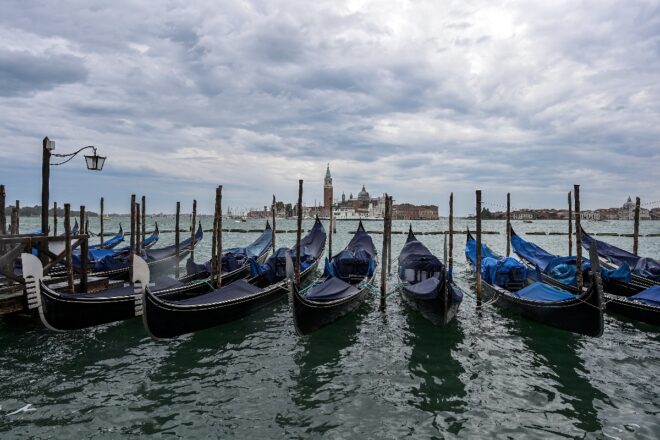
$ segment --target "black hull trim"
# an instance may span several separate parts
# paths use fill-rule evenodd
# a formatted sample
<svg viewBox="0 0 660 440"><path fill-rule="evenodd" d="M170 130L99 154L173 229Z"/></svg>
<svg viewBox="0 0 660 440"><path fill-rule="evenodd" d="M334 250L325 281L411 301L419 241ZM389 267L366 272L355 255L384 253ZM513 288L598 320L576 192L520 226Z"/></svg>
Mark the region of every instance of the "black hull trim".
<svg viewBox="0 0 660 440"><path fill-rule="evenodd" d="M300 294L296 286L292 282L289 291L289 303L293 311L294 323L296 331L301 336L307 335L322 327L330 324L357 309L365 300L369 294L371 286L375 277L375 273L367 284L354 295L350 297L328 302L309 301Z"/></svg>
<svg viewBox="0 0 660 440"><path fill-rule="evenodd" d="M402 296L406 303L414 310L418 311L421 315L432 323L437 326L443 326L448 324L454 319L457 314L461 301L456 302L452 300L452 291L445 292L444 286L438 286L438 297L433 299L427 300L421 299L407 290L406 285L401 288ZM451 282L448 288L456 291L460 291L459 287Z"/></svg>
<svg viewBox="0 0 660 440"><path fill-rule="evenodd" d="M285 280L265 288L253 296L207 304L191 305L182 305L162 301L147 289L143 297L143 323L146 330L154 339L167 339L214 327L240 319L253 313L257 310L283 298L287 291ZM303 280L307 279L316 272L318 265L318 259L300 275Z"/></svg>

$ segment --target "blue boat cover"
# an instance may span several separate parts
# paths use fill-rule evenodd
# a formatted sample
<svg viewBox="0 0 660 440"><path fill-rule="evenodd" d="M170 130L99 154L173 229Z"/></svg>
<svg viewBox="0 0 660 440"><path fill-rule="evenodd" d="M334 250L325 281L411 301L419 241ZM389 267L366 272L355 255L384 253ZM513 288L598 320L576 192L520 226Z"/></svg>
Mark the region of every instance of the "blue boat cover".
<svg viewBox="0 0 660 440"><path fill-rule="evenodd" d="M259 237L249 245L245 247L240 247L230 248L223 252L222 261L222 272L227 273L231 272L241 267L248 262L249 258L257 258L263 254L272 244L272 230L268 225ZM212 268L212 261L210 260L204 263L195 263L192 259L188 259L186 263L186 269L188 274L194 274L202 272L211 272Z"/></svg>
<svg viewBox="0 0 660 440"><path fill-rule="evenodd" d="M476 265L476 240L469 238L466 242L465 251L467 257L471 263L471 268L474 273ZM482 242L482 260L489 257L491 258L498 259L498 257Z"/></svg>
<svg viewBox="0 0 660 440"><path fill-rule="evenodd" d="M125 240L124 234L123 233L119 233L109 239L104 241L103 243L103 247L105 248L109 248L113 247L122 242ZM91 245L93 246L89 246L89 250L99 249L102 247L99 245Z"/></svg>
<svg viewBox="0 0 660 440"><path fill-rule="evenodd" d="M142 247L144 248L148 247L152 245L159 240L159 234L154 233L145 239L143 241Z"/></svg>
<svg viewBox="0 0 660 440"><path fill-rule="evenodd" d="M363 228L361 224L358 229L346 247L332 258L328 269L326 275L333 275L342 279L349 282L349 277L361 276L370 277L375 272L375 260L376 250L371 237Z"/></svg>
<svg viewBox="0 0 660 440"><path fill-rule="evenodd" d="M487 257L482 259L482 278L486 283L499 286L506 287L509 282L524 282L528 277L528 267L519 261L511 257L501 258L497 259L492 257Z"/></svg>
<svg viewBox="0 0 660 440"><path fill-rule="evenodd" d="M262 291L263 290L249 283L244 279L240 279L228 285L222 287L211 292L189 298L167 301L168 302L181 305L199 305L210 304L223 301L238 299L251 296Z"/></svg>
<svg viewBox="0 0 660 440"><path fill-rule="evenodd" d="M635 295L628 297L631 300L638 301L651 306L660 307L660 285L656 285L649 288Z"/></svg>
<svg viewBox="0 0 660 440"><path fill-rule="evenodd" d="M582 230L582 242L584 247L588 250L592 244L596 244L597 251L599 255L618 266L626 264L632 269L632 273L636 275L648 278L655 281L660 281L660 262L654 259L646 257L640 257L602 241L595 239Z"/></svg>
<svg viewBox="0 0 660 440"><path fill-rule="evenodd" d="M535 282L524 288L515 292L512 292L513 295L522 299L543 302L558 302L576 298L576 296L572 294L541 282Z"/></svg>
<svg viewBox="0 0 660 440"><path fill-rule="evenodd" d="M526 241L516 234L512 234L511 241L512 246L515 253L522 258L528 261L533 265L537 267L542 271L545 271L551 261L558 256L549 253L537 245L533 243Z"/></svg>
<svg viewBox="0 0 660 440"><path fill-rule="evenodd" d="M577 286L577 257L573 256L567 256L563 257L551 254L535 244L525 240L516 234L512 234L511 240L514 251L517 255L535 265L540 271L564 284L573 286ZM605 281L611 281L616 280L628 283L631 278L629 269L623 265L617 269L611 270L605 268L601 268L601 275ZM591 262L587 259L583 257L582 264L582 272L586 275L591 270Z"/></svg>
<svg viewBox="0 0 660 440"><path fill-rule="evenodd" d="M410 233L408 238L398 257L399 267L399 274L401 279L405 281L405 270L410 269L422 272L434 272L444 273L444 267L438 258L432 254L428 248Z"/></svg>
<svg viewBox="0 0 660 440"><path fill-rule="evenodd" d="M336 277L329 277L322 283L313 287L306 293L305 298L314 301L332 301L352 296L358 293L359 289L353 285Z"/></svg>
<svg viewBox="0 0 660 440"><path fill-rule="evenodd" d="M425 300L430 300L438 298L439 294L438 290L441 285L441 280L435 277L431 277L419 282L412 284L405 285L403 288L409 293L418 299Z"/></svg>

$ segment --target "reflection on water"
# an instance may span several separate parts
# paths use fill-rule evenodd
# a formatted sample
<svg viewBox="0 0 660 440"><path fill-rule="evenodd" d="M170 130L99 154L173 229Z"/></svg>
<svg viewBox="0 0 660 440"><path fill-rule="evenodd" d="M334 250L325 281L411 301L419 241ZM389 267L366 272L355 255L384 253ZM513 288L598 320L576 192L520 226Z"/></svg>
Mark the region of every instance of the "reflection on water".
<svg viewBox="0 0 660 440"><path fill-rule="evenodd" d="M408 326L408 330L404 338L404 342L411 350L408 369L419 380L418 384L412 387L411 393L414 397L409 403L425 412L438 415L435 422L439 430L458 434L464 424L460 415L465 411L467 404L465 400L466 392L465 386L460 377L465 372L461 365L454 357L452 353L464 339L463 331L459 324L455 321L444 327L434 326L415 311L405 308L404 312Z"/></svg>
<svg viewBox="0 0 660 440"><path fill-rule="evenodd" d="M585 337L538 324L524 319L511 321L509 328L512 334L520 336L533 357L531 364L545 383L540 384L540 392L549 394L550 400L558 399L557 405L546 409L550 412L555 411L569 419L574 420L576 428L588 432L600 432L602 427L594 401L606 399L606 395L595 388L588 379L589 372L585 367L584 362L579 352L583 349L582 341Z"/></svg>

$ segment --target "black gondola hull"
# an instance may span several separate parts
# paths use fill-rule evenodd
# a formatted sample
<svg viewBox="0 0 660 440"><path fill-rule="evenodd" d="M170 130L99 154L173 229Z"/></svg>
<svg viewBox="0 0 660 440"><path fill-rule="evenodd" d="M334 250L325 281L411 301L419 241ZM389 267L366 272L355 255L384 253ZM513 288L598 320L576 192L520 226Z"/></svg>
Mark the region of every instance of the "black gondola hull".
<svg viewBox="0 0 660 440"><path fill-rule="evenodd" d="M493 302L522 316L557 328L584 335L596 337L600 337L603 332L603 324L602 299L597 291L591 288L586 295L557 303L530 301L518 298L503 289L498 288L482 281L482 289L484 300Z"/></svg>
<svg viewBox="0 0 660 440"><path fill-rule="evenodd" d="M314 302L308 301L299 293L297 288L294 287L289 295L290 302L293 310L295 326L299 335L306 335L345 316L358 308L366 299L370 291L367 286L354 295L342 301L337 301L328 303Z"/></svg>
<svg viewBox="0 0 660 440"><path fill-rule="evenodd" d="M660 307L656 307L628 300L629 299L606 294L607 308L607 312L618 314L634 320L644 322L651 325L660 326Z"/></svg>
<svg viewBox="0 0 660 440"><path fill-rule="evenodd" d="M416 295L408 290L404 284L401 289L403 300L413 309L417 311L428 320L437 326L444 326L451 322L457 314L461 301L452 301L452 291L445 292L443 284L438 287L438 297L431 299L421 299ZM451 282L449 289L456 289L461 290Z"/></svg>

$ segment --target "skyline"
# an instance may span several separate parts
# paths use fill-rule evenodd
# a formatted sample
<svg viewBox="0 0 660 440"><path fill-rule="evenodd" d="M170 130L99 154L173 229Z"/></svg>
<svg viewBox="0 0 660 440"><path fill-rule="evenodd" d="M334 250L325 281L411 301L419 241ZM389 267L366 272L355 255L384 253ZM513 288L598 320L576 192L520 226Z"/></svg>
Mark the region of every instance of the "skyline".
<svg viewBox="0 0 660 440"><path fill-rule="evenodd" d="M519 2L384 3L355 1L306 3L276 2L173 2L156 10L147 3L117 1L110 7L72 3L45 6L36 2L7 1L0 20L0 182L6 186L8 205L16 199L27 205L40 204L41 140L45 135L56 141L56 153L66 153L85 145L96 145L108 159L102 173L86 172L82 157L51 171L51 200L95 210L104 195L108 212L127 212L131 193L147 195L147 209L152 212L172 212L177 200L186 208L196 197L199 212L211 213L215 186L223 184L223 207L269 207L273 193L281 201L296 201L297 178L305 179L304 203L322 203L325 168L329 161L336 195L359 191L363 183L373 196L387 192L401 203L436 204L445 217L449 193L454 191L456 215L474 213L474 190L481 189L487 206L503 205L510 191L514 208L565 208L567 192L580 183L583 210L619 206L630 196L640 196L643 203L659 200L660 106L659 7L652 2L601 2L534 4Z"/></svg>

